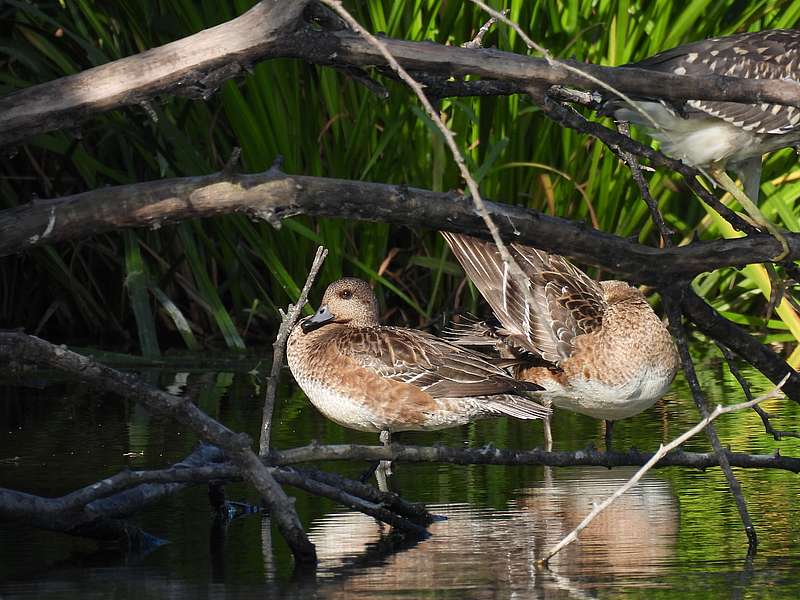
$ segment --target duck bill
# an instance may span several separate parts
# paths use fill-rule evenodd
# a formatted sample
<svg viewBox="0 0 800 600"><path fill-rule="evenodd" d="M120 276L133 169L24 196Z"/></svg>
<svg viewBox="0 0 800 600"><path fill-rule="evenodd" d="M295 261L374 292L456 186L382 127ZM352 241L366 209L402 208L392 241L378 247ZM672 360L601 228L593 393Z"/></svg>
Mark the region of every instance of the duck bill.
<svg viewBox="0 0 800 600"><path fill-rule="evenodd" d="M327 305L322 305L314 315L302 321L301 326L303 333L308 333L317 329L331 322L333 322L334 318L333 314L328 309Z"/></svg>

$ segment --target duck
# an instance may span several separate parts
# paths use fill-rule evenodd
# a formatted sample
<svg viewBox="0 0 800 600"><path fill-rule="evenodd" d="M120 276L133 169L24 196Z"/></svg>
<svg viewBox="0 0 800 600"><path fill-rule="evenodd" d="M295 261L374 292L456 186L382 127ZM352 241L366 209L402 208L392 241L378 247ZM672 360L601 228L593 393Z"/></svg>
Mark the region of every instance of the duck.
<svg viewBox="0 0 800 600"><path fill-rule="evenodd" d="M510 254L527 276L528 294L508 274L496 245L468 235L442 231L442 235L469 278L492 309L497 322L476 322L451 331L450 342L469 347L490 346L510 367L515 378L543 387L536 397L559 408L604 420L606 424L606 449L611 450L611 431L615 421L633 416L648 409L669 390L679 365L679 357L672 337L641 291L625 282L616 280L595 281L563 257L517 243L507 245Z"/></svg>
<svg viewBox="0 0 800 600"><path fill-rule="evenodd" d="M427 431L456 427L482 418L506 416L522 419L546 419L551 411L527 395L542 388L537 384L517 379L478 352L423 331L408 328L380 325L376 298L368 283L361 279L348 277L335 281L328 286L316 313L300 320L293 328L287 341L287 362L294 379L313 405L327 418L349 429L379 433L381 442L388 446L393 433L405 431Z"/></svg>

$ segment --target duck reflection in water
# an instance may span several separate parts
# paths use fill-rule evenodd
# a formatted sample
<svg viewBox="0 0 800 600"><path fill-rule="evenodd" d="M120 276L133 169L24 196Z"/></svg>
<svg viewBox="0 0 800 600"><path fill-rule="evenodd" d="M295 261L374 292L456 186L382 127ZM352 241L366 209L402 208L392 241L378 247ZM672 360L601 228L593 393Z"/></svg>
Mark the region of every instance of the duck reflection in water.
<svg viewBox="0 0 800 600"><path fill-rule="evenodd" d="M504 511L461 504L431 505L430 511L448 518L430 525L431 537L411 548L385 557L382 562L365 567L360 559L384 539L389 528L358 512L330 514L312 524L308 535L316 547L320 561L318 573L327 598L384 596L432 589L470 592L486 591L489 598L499 590L547 597L548 592L567 592L572 596L587 596L592 585L606 587L608 580L627 586L645 585L670 569L675 560L679 518L678 503L667 482L647 477L635 488L621 497L580 533L579 539L550 560L549 570L536 570L535 560L572 530L594 506L611 494L631 476L635 469L615 469L612 475L600 469L562 469L552 476L546 468L545 480L517 491Z"/></svg>

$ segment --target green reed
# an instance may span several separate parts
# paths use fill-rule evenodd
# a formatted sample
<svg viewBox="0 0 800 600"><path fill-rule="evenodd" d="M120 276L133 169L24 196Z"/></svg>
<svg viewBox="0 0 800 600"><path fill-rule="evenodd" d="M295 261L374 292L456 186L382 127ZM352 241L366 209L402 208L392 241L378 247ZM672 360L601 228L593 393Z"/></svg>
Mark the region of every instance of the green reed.
<svg viewBox="0 0 800 600"><path fill-rule="evenodd" d="M316 301L327 282L348 273L373 281L390 320L418 325L438 322L455 307L475 312L484 309L469 285L457 296L461 273L436 233L335 219L293 218L278 229L237 214L159 229L106 234L0 261L0 324L21 326L67 340L85 336L117 342L130 337L131 347L153 356L166 346L224 345L235 349L268 341L278 319L277 308L297 298L317 243L331 250L312 298ZM441 139L408 91L395 82L383 81L391 96L383 101L342 73L288 59L256 64L246 77L225 83L207 102L167 96L151 103L157 121L143 108L135 107L94 117L79 129L35 136L0 164L0 208L12 207L37 197L53 197L103 186L168 177L205 174L220 170L238 145L243 172L265 171L281 155L285 172L413 185L438 190L458 189L463 185ZM487 197L588 223L609 232L655 244L655 234L646 209L625 167L597 141L552 124L524 97L443 99L441 107ZM123 0L113 3L85 0L31 4L9 0L0 9L5 25L0 32L0 94L46 81L151 48L225 21L248 9L253 1ZM592 1L492 1L556 56L610 65L623 64L686 41L744 30L796 26L800 18L800 4L773 0L743 3L732 0L687 2L603 0ZM364 26L393 37L456 44L469 40L486 19L470 2L367 0L347 4ZM770 342L793 339L782 320L765 318L765 300L747 276L727 268L698 278L695 287L725 315L764 333ZM685 236L722 237L718 226L672 175L658 171L650 176L651 186L669 224ZM762 186L764 213L787 229L800 230L799 181ZM514 32L496 25L484 43L523 54L528 52ZM765 164L765 180L790 172L795 164L791 151L775 153Z"/></svg>

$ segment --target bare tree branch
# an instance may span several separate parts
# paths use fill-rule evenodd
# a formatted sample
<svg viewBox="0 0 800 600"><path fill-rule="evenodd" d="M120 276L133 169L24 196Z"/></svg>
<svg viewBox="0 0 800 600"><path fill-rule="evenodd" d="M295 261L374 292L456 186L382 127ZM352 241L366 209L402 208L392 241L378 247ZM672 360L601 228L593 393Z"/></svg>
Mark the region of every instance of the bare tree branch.
<svg viewBox="0 0 800 600"><path fill-rule="evenodd" d="M720 341L760 371L771 381L776 384L788 375L789 378L783 386L784 393L794 401L800 403L800 374L779 357L774 351L731 321L722 316L694 292L687 284L681 292L681 306L685 314L699 330L713 339Z"/></svg>
<svg viewBox="0 0 800 600"><path fill-rule="evenodd" d="M735 357L731 351L724 345L719 342L715 342L717 346L725 359L730 371L739 384L743 392L745 397L748 401L753 399L751 388L749 383L736 366ZM766 433L772 436L775 441L779 441L786 437L800 438L800 433L793 431L783 431L775 429L772 425L770 419L770 414L757 404L754 404L752 408L759 415L765 428ZM789 374L787 374L785 380L788 380Z"/></svg>
<svg viewBox="0 0 800 600"><path fill-rule="evenodd" d="M41 245L69 241L130 227L159 227L191 218L207 218L222 214L243 213L279 226L282 219L302 214L376 221L405 226L444 229L486 237L485 223L475 213L472 203L451 193L440 193L405 186L285 174L275 169L259 174L215 174L204 176L168 179L104 188L51 200L42 200L0 212L0 257ZM547 215L522 207L486 201L486 208L505 240L529 244L541 249L571 257L582 263L599 267L633 281L655 285L670 283L677 279L691 279L697 274L727 266L739 267L754 262L769 262L777 252L778 244L768 233L734 239L699 242L673 249L657 249L589 228L585 224ZM792 259L800 259L800 234L788 234Z"/></svg>
<svg viewBox="0 0 800 600"><path fill-rule="evenodd" d="M47 366L75 375L96 388L140 403L152 412L167 415L196 433L200 438L224 449L250 483L256 488L266 504L299 564L316 563L316 555L314 547L307 538L292 502L252 450L250 437L232 431L207 415L188 399L173 396L148 384L132 375L122 373L61 347L53 345L41 339L18 332L0 332L0 357L15 362L25 361Z"/></svg>
<svg viewBox="0 0 800 600"><path fill-rule="evenodd" d="M262 423L259 450L259 455L263 457L269 450L271 426L280 373L283 366L287 340L307 301L308 294L320 268L328 253L327 249L319 245L307 278L296 303L289 305L286 313L282 315L282 321L279 327L273 347L272 366L266 389L262 418Z"/></svg>
<svg viewBox="0 0 800 600"><path fill-rule="evenodd" d="M746 221L724 204L701 184L698 178L702 176L700 171L666 155L629 137L620 134L598 123L588 121L573 109L550 98L549 92L543 93L540 88L531 87L529 91L532 98L551 119L565 126L596 137L616 153L623 151L638 157L644 157L654 165L668 168L681 174L688 187L699 197L716 211L735 228L749 235L756 234L759 230ZM775 247L780 249L780 245L776 240Z"/></svg>
<svg viewBox="0 0 800 600"><path fill-rule="evenodd" d="M419 462L453 464L529 465L558 467L593 466L609 468L627 466L641 466L653 457L653 453L636 450L603 452L593 447L572 451L547 451L543 449L517 450L500 449L490 444L481 448L453 448L442 446L416 446L393 443L388 446L371 446L352 444L322 445L314 442L305 446L282 450L272 450L266 459L269 464L282 465L293 465L311 462L336 460L357 461L371 461L390 460L394 462ZM725 454L731 465L740 468L772 468L800 474L800 457L792 457L779 454L755 455L726 450ZM688 452L676 450L669 453L657 462L656 468L677 467L697 468L702 470L719 466L718 457L712 452Z"/></svg>
<svg viewBox="0 0 800 600"><path fill-rule="evenodd" d="M740 484L734 474L713 424L708 420L710 415L701 387L697 379L693 361L689 352L686 336L682 321L682 314L679 300L674 292L666 291L663 297L670 331L676 343L681 360L682 368L695 403L702 418L707 422L705 430L721 468L727 479L731 493L734 497L748 540L748 552L754 552L758 544L758 538L746 505ZM786 382L783 380L781 386Z"/></svg>
<svg viewBox="0 0 800 600"><path fill-rule="evenodd" d="M80 73L19 91L0 99L0 147L16 143L34 134L74 126L104 111L142 104L158 95L171 94L207 98L227 79L245 74L247 66L261 60L292 57L312 63L346 68L386 65L386 59L375 47L356 34L334 27L334 31L310 27L303 11L314 4L307 0L284 2L262 0L246 13L228 22L154 49L89 69ZM688 98L753 103L769 102L800 107L800 84L786 80L761 80L711 76L699 78L628 68L604 67L567 60L552 64L546 60L490 49L453 47L433 43L383 39L384 45L405 69L449 76L477 75L484 78L510 82L538 82L543 85L566 85L594 90L602 88L591 79L596 79L626 94L677 100Z"/></svg>

